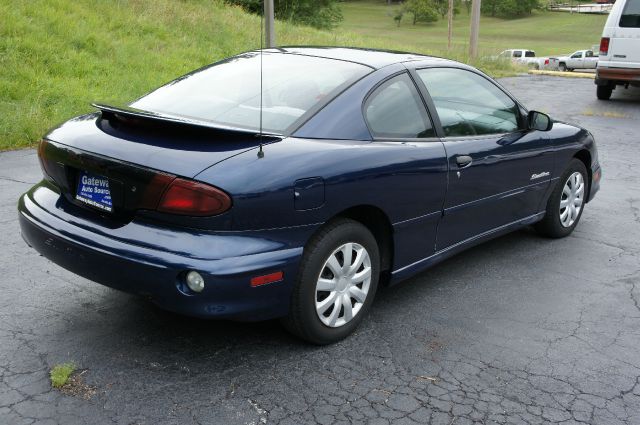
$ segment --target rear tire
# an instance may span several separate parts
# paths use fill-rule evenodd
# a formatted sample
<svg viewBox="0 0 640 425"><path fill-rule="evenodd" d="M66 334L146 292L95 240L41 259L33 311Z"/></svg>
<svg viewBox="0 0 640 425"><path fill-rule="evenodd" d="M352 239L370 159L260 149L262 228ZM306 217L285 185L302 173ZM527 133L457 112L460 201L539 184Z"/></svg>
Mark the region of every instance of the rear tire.
<svg viewBox="0 0 640 425"><path fill-rule="evenodd" d="M535 224L536 231L545 236L553 238L560 238L565 237L571 234L577 225L582 215L588 194L589 183L587 171L583 161L573 158L569 165L558 181L547 203L545 216L541 221Z"/></svg>
<svg viewBox="0 0 640 425"><path fill-rule="evenodd" d="M567 68L565 63L560 63L559 65L559 69L561 72L565 72L569 69Z"/></svg>
<svg viewBox="0 0 640 425"><path fill-rule="evenodd" d="M350 335L358 326L368 311L376 293L380 271L379 249L375 238L365 226L351 219L338 219L328 224L315 236L306 245L291 299L289 315L281 321L290 332L311 343L322 345L334 343Z"/></svg>
<svg viewBox="0 0 640 425"><path fill-rule="evenodd" d="M612 96L613 88L611 85L598 85L597 88L597 98L600 100L610 100L611 96Z"/></svg>

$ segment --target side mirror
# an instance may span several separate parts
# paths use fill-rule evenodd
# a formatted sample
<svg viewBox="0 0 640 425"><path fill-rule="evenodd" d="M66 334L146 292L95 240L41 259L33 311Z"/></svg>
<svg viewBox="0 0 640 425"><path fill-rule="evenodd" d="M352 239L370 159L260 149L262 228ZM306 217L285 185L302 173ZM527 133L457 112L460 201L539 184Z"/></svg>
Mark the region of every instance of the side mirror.
<svg viewBox="0 0 640 425"><path fill-rule="evenodd" d="M547 115L543 113L536 111L530 111L528 115L528 125L529 129L534 130L543 131L547 131L551 130L553 126L553 122L551 118Z"/></svg>

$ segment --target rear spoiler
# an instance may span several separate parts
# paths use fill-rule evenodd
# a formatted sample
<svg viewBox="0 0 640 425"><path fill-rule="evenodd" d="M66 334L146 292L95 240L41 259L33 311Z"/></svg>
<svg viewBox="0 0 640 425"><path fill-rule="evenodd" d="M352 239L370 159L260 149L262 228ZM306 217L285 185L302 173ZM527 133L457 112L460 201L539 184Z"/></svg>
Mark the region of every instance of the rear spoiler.
<svg viewBox="0 0 640 425"><path fill-rule="evenodd" d="M145 121L149 123L161 123L188 126L192 128L209 129L227 133L239 133L256 136L261 134L258 129L239 128L225 125L203 120L194 119L167 114L141 110L127 106L119 107L107 105L99 103L92 103L91 105L100 110L102 118L109 120L113 119L127 121ZM263 135L269 137L277 137L282 135L262 132Z"/></svg>

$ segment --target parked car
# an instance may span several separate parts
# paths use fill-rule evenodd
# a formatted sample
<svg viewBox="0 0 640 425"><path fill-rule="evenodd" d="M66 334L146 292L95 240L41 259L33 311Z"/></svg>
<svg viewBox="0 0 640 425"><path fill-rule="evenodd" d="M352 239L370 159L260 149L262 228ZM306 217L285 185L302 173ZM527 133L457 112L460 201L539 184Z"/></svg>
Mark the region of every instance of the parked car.
<svg viewBox="0 0 640 425"><path fill-rule="evenodd" d="M640 86L640 0L617 0L607 20L603 33L600 46L600 58L596 72L597 97L602 100L609 100L614 89L619 86Z"/></svg>
<svg viewBox="0 0 640 425"><path fill-rule="evenodd" d="M561 56L557 58L558 68L561 71L572 71L576 69L596 69L599 57L591 50L579 50L567 56Z"/></svg>
<svg viewBox="0 0 640 425"><path fill-rule="evenodd" d="M190 73L123 107L96 104L98 111L69 120L45 135L37 150L45 177L19 199L19 218L23 239L40 253L66 269L107 286L145 296L163 308L196 317L247 320L282 319L288 330L317 345L335 342L353 332L368 311L380 282L395 284L471 246L530 224L549 237L566 237L576 228L586 205L598 190L601 173L594 139L586 129L555 121L541 112L529 111L501 86L477 69L454 61L412 54L358 49L285 47L241 54Z"/></svg>
<svg viewBox="0 0 640 425"><path fill-rule="evenodd" d="M504 51L499 54L496 58L501 59L509 59L514 62L524 64L532 68L538 69L542 69L548 66L548 58L536 57L535 51L524 49L510 49Z"/></svg>

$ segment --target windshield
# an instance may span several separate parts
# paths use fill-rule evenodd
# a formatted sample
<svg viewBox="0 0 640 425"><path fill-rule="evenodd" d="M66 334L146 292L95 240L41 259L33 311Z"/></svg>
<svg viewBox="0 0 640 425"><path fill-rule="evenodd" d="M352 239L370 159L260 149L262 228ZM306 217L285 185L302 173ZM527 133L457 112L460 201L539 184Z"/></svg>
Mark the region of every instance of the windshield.
<svg viewBox="0 0 640 425"><path fill-rule="evenodd" d="M260 78L261 60L259 52L251 52L234 57L191 74L181 77L134 102L131 106L138 109L193 119L203 120L227 126L256 130L260 128L261 84ZM371 68L350 62L307 56L264 52L262 59L263 72L262 79L263 92L262 101L263 112L262 117L263 130L272 133L282 133L307 111L330 100L346 87L370 72Z"/></svg>

